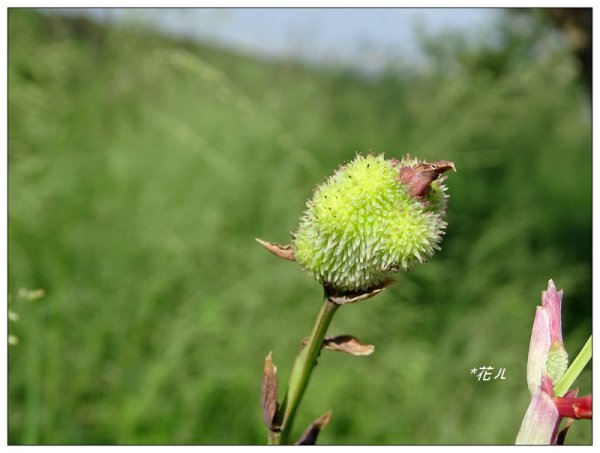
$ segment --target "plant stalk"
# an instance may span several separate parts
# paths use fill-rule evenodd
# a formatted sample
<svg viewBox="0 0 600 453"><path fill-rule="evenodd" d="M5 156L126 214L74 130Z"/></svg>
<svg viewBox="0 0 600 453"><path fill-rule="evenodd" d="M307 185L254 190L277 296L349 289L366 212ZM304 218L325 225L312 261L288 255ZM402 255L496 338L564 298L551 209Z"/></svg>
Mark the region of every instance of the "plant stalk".
<svg viewBox="0 0 600 453"><path fill-rule="evenodd" d="M587 341L579 353L573 361L567 370L554 387L554 394L557 396L562 396L566 393L592 357L592 338L591 334Z"/></svg>
<svg viewBox="0 0 600 453"><path fill-rule="evenodd" d="M310 336L307 343L298 355L293 365L289 380L287 391L281 407L278 413L283 414L281 420L281 432L269 437L269 444L284 445L288 443L294 419L308 384L310 377L315 366L328 328L335 313L339 305L333 302L325 295L324 301Z"/></svg>

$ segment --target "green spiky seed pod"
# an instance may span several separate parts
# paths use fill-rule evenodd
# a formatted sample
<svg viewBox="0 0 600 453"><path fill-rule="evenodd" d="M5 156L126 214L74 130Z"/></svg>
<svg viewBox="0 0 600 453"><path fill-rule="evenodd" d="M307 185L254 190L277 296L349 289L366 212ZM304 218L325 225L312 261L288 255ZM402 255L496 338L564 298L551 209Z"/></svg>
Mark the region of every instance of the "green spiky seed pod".
<svg viewBox="0 0 600 453"><path fill-rule="evenodd" d="M293 245L295 258L301 266L320 282L341 291L366 291L393 278L397 270L406 270L432 256L439 245L446 225L444 221L447 199L443 182L445 177L438 179L443 172L454 167L452 163L445 161L428 164L407 156L402 160L385 160L383 154L364 156L359 155L352 161L341 167L321 185L317 187L305 210L294 236Z"/></svg>

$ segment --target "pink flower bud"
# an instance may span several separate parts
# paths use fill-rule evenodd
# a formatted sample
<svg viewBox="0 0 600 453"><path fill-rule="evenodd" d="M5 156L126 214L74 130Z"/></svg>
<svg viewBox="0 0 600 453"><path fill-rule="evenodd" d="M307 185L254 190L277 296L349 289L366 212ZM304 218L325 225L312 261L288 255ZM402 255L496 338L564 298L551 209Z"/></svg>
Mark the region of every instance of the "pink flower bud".
<svg viewBox="0 0 600 453"><path fill-rule="evenodd" d="M563 345L561 318L562 291L557 291L553 281L549 280L547 290L542 292L542 305L537 307L533 325L527 364L527 380L532 399L523 420L516 440L516 444L557 444L558 428L563 417L576 418L592 418L592 395L581 398L576 398L577 390L571 390L562 397L554 397L553 386L567 370L568 362L568 357Z"/></svg>

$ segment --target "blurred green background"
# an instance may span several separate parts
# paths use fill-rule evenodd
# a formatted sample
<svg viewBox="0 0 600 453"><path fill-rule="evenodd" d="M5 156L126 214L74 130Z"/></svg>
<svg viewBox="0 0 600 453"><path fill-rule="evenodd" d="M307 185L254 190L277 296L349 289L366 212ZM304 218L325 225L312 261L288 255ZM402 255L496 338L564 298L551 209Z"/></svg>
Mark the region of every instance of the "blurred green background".
<svg viewBox="0 0 600 453"><path fill-rule="evenodd" d="M550 277L564 290L563 326L566 348L573 358L591 333L592 191L590 98L580 78L576 59L540 11L504 12L495 24L495 45L468 42L458 33L421 36L428 64L419 70L398 64L369 77L335 66L315 67L290 60L266 60L213 46L175 40L137 26L104 27L79 19L45 16L33 10L11 9L9 13L9 309L20 318L8 327L19 343L9 348L9 444L259 444L267 442L258 400L264 358L271 350L284 388L298 343L310 330L321 303L321 288L294 264L278 260L254 242L255 237L287 244L312 189L343 162L368 149L398 158L407 152L431 160L454 160L459 172L449 174L449 224L442 250L429 262L399 276L399 283L376 298L340 309L330 329L330 334L352 334L377 347L373 356L358 358L328 351L322 355L297 418L296 435L315 417L333 408L333 421L318 439L320 444L512 444L529 401L525 371L533 314ZM566 443L591 443L591 422L578 420L570 430ZM469 370L485 365L506 369L506 380L477 381ZM575 383L584 395L591 391L591 365ZM22 289L43 289L45 296L30 301Z"/></svg>

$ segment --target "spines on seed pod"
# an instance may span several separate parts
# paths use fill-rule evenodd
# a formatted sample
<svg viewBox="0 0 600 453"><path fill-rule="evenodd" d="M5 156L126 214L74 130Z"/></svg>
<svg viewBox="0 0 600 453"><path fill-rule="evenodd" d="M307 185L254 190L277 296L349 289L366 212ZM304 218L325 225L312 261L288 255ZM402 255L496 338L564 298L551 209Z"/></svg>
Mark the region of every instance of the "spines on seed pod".
<svg viewBox="0 0 600 453"><path fill-rule="evenodd" d="M293 240L294 256L301 266L320 282L341 291L367 290L391 279L397 271L410 269L417 263L422 263L438 250L446 225L444 218L448 196L445 192L443 173L454 166L450 161L440 161L429 164L407 156L401 160L386 160L383 154L357 155L354 160L344 165L315 190L312 198L308 201Z"/></svg>

